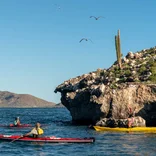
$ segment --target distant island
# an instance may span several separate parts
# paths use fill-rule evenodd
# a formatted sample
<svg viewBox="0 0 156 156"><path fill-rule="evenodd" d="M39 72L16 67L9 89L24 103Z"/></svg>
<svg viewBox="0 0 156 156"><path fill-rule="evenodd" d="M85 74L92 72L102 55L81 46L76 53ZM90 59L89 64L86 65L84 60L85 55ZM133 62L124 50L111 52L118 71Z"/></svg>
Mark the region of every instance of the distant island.
<svg viewBox="0 0 156 156"><path fill-rule="evenodd" d="M4 107L19 108L29 108L46 107L61 107L61 104L58 104L58 105L52 102L49 102L45 100L39 98L28 94L18 94L6 91L0 91L0 107Z"/></svg>

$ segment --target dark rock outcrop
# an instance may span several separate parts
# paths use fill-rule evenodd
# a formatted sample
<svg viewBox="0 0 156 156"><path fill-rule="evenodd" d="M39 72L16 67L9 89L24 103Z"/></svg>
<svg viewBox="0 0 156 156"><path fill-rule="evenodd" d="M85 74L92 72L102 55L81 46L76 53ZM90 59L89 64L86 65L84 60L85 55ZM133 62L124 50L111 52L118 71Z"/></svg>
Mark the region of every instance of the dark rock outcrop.
<svg viewBox="0 0 156 156"><path fill-rule="evenodd" d="M135 109L135 114L146 121L146 126L156 126L156 47L145 50L135 53L129 52L126 57L122 58L122 68L120 70L116 61L109 69L99 69L96 71L88 73L66 81L58 86L55 90L55 92L61 92L61 101L64 106L70 111L72 118L74 122L83 124L83 123L87 124L91 123L94 124L104 118L113 118L114 121L120 119L125 119L129 118L131 109L132 113ZM142 119L142 125L144 122Z"/></svg>
<svg viewBox="0 0 156 156"><path fill-rule="evenodd" d="M128 124L128 122L131 122L131 126L134 127L145 127L146 125L146 121L142 118L139 116L135 117L126 119L120 119L108 118L104 118L97 122L96 125L97 126L110 127L114 128L115 127L122 127L127 128Z"/></svg>
<svg viewBox="0 0 156 156"><path fill-rule="evenodd" d="M56 104L44 100L31 95L25 94L17 94L5 91L0 91L0 107L13 107L24 108L41 107L55 107L56 105Z"/></svg>

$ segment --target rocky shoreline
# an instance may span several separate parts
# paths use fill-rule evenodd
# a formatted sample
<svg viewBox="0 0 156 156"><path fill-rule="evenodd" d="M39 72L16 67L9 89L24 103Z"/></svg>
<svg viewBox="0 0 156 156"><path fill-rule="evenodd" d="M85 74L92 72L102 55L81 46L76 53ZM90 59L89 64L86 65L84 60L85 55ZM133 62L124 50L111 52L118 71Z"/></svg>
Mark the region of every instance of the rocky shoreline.
<svg viewBox="0 0 156 156"><path fill-rule="evenodd" d="M112 127L116 127L121 121L127 120L131 117L130 114L130 108L133 113L135 108L136 121L134 117L133 126L156 126L156 47L154 47L149 49L145 49L139 52L134 53L130 52L122 59L122 69L120 69L116 61L109 69L98 69L95 71L68 80L58 86L55 90L55 92L61 92L61 103L70 111L72 118L73 122L83 124L95 124L97 125L102 124L109 127L111 122Z"/></svg>

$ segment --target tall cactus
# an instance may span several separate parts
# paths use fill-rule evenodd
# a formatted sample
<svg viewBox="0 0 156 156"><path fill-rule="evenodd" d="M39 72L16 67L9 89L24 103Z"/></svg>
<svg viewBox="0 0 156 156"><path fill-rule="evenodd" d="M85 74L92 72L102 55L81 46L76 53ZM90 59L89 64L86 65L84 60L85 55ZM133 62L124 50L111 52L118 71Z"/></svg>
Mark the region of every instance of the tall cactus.
<svg viewBox="0 0 156 156"><path fill-rule="evenodd" d="M122 56L120 42L120 30L118 30L118 34L116 35L115 36L115 44L116 50L117 60L120 70L122 68L122 64L121 60Z"/></svg>

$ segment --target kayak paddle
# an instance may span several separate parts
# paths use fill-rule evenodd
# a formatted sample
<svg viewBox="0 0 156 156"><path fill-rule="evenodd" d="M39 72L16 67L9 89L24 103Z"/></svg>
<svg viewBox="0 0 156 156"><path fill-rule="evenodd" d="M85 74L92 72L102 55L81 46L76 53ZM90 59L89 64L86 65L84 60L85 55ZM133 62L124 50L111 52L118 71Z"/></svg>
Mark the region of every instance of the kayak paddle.
<svg viewBox="0 0 156 156"><path fill-rule="evenodd" d="M11 143L20 139L26 136L22 135L16 139L13 140L9 143Z"/></svg>

